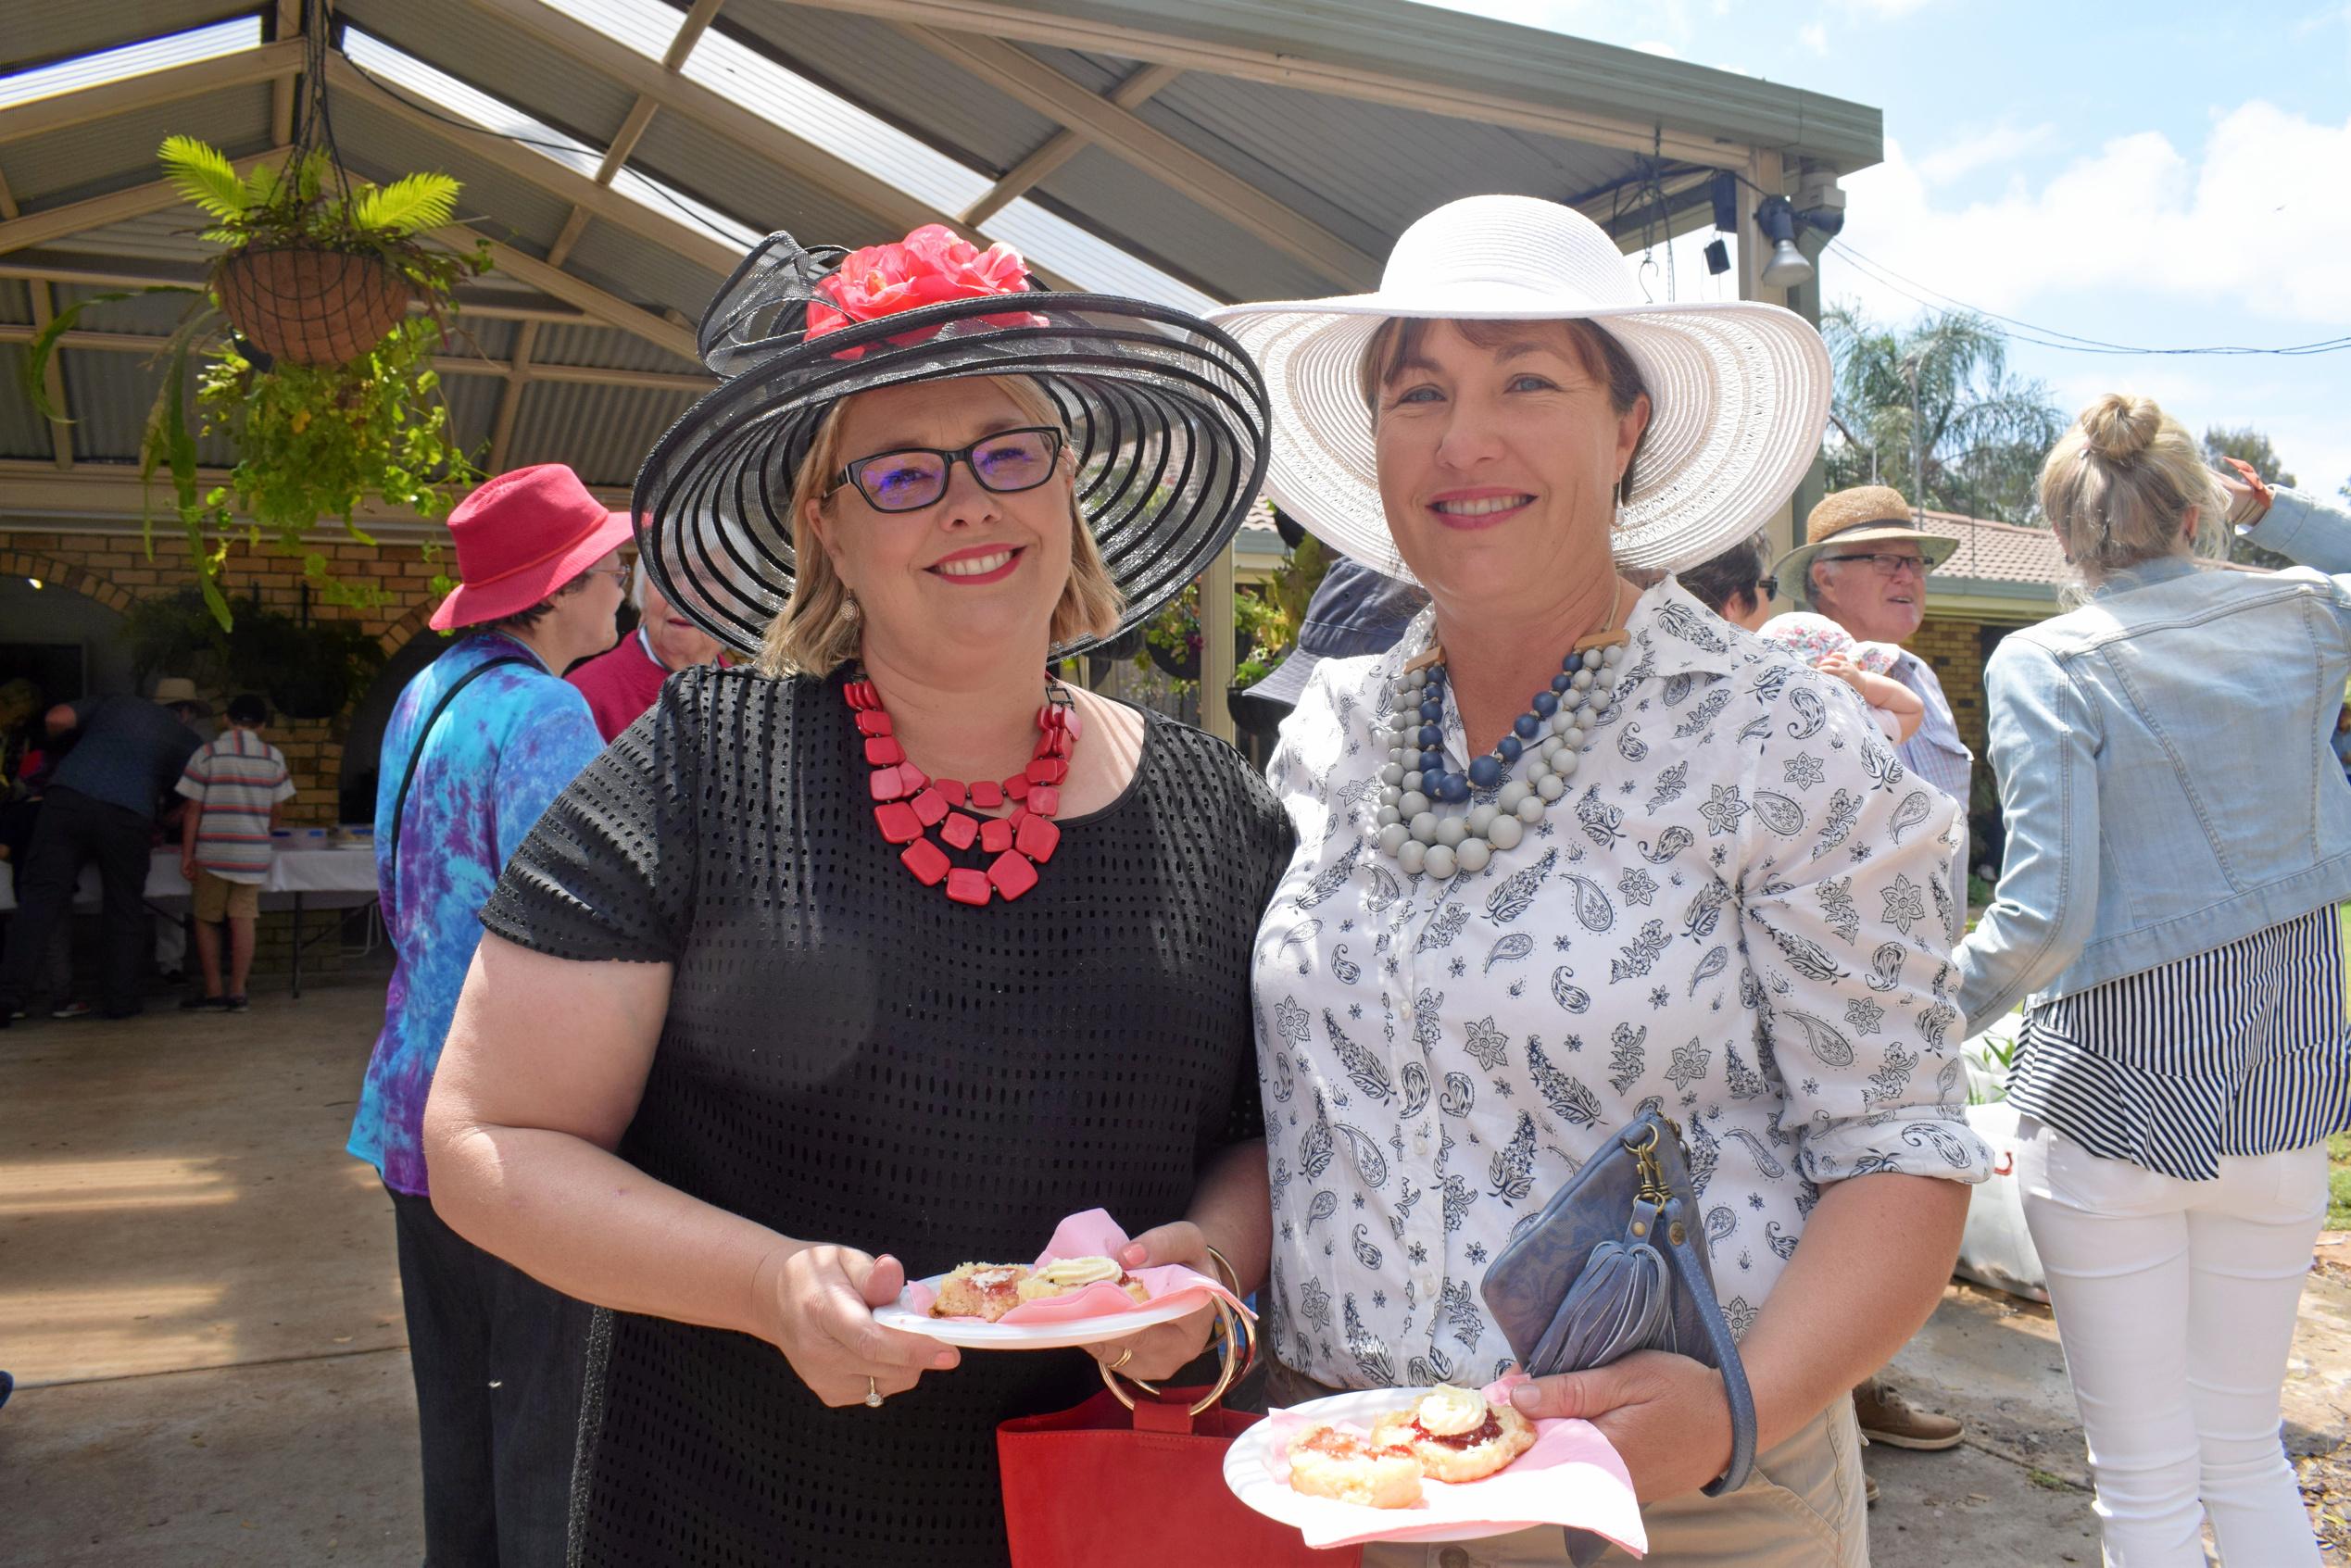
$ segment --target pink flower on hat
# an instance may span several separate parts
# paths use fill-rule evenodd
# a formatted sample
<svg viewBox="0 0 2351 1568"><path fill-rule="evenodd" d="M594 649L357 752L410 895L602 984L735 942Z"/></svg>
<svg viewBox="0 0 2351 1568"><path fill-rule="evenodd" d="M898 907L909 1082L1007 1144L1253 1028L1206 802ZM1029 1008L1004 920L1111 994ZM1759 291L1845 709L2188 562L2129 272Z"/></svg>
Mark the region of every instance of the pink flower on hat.
<svg viewBox="0 0 2351 1568"><path fill-rule="evenodd" d="M846 256L836 271L817 284L818 293L832 303L811 302L805 338L811 341L857 321L867 321L952 300L1027 293L1026 266L1019 253L1001 242L981 250L943 225L933 224L915 229L904 241L861 248ZM1004 327L1045 325L1045 319L1025 310L981 317L987 324ZM934 325L893 338L893 343L922 343L939 330ZM851 358L862 349L846 351Z"/></svg>

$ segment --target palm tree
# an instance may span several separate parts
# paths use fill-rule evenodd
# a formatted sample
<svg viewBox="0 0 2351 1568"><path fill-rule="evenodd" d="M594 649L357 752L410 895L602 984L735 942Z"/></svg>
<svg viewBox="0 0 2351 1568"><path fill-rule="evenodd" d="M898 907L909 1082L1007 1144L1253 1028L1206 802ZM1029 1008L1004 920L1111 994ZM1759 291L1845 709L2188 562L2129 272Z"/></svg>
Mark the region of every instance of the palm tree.
<svg viewBox="0 0 2351 1568"><path fill-rule="evenodd" d="M1821 329L1835 363L1836 382L1825 455L1830 489L1872 483L1894 483L1922 508L2017 523L2038 521L2034 483L2042 458L2064 429L2065 420L2042 382L2011 376L2005 364L2005 339L1994 326L1972 313L1956 312L1923 319L1906 327L1881 328L1847 305L1826 313Z"/></svg>

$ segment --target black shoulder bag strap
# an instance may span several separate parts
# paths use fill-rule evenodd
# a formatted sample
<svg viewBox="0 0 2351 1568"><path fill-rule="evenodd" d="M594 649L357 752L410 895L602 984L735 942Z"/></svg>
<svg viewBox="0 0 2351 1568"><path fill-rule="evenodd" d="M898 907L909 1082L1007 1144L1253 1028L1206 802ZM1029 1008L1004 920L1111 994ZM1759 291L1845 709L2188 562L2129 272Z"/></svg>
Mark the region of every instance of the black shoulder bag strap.
<svg viewBox="0 0 2351 1568"><path fill-rule="evenodd" d="M407 762L395 802L389 852L385 868L392 885L396 887L396 865L405 805L424 747L435 725L459 694L474 680L501 666L525 664L532 661L518 656L504 656L483 662L456 681L440 697L424 721L412 751Z"/></svg>

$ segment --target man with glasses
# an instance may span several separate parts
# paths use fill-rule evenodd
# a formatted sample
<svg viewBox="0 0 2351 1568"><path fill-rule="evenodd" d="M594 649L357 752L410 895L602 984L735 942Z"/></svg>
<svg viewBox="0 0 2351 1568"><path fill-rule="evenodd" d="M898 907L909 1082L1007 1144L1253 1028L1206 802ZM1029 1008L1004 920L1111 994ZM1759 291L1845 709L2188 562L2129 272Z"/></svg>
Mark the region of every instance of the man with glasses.
<svg viewBox="0 0 2351 1568"><path fill-rule="evenodd" d="M1811 608L1839 623L1856 640L1903 645L1917 633L1924 615L1927 575L1956 548L1957 541L1919 530L1907 500L1892 486L1867 485L1829 494L1807 518L1805 543L1775 562L1773 575ZM1968 858L1966 833L1973 756L1960 737L1950 705L1930 665L1905 648L1890 674L1922 699L1926 714L1916 734L1897 750L1907 771L1959 802L1959 845L1951 871L1955 939L1965 926ZM1881 1378L1874 1378L1854 1391L1858 1424L1868 1439L1909 1449L1940 1450L1955 1447L1965 1436L1962 1424L1946 1416L1916 1411Z"/></svg>

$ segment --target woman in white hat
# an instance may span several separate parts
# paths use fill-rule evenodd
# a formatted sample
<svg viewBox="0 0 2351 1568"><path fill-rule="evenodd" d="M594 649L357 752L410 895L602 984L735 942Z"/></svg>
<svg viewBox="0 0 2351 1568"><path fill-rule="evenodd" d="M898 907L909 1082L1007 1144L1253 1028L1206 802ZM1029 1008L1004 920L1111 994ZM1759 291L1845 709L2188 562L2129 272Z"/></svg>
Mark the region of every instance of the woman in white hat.
<svg viewBox="0 0 2351 1568"><path fill-rule="evenodd" d="M1626 574L1704 561L1772 517L1811 459L1826 416L1830 367L1816 332L1790 312L1756 304L1652 306L1603 232L1569 208L1525 197L1483 195L1437 209L1401 237L1377 295L1218 312L1265 370L1276 415L1269 485L1277 502L1350 556L1427 587L1433 603L1389 655L1324 662L1308 684L1269 771L1301 847L1260 930L1255 978L1276 1233L1267 1296L1281 1403L1333 1388L1486 1381L1515 1361L1479 1291L1489 1263L1569 1175L1650 1108L1683 1135L1721 1312L1741 1340L1757 1455L1744 1487L1700 1490L1736 1470L1738 1382L1687 1356L1642 1349L1600 1369L1538 1380L1514 1396L1530 1414L1590 1417L1618 1447L1643 1502L1652 1562L1864 1563L1863 1482L1847 1389L1884 1362L1937 1300L1986 1150L1965 1128L1949 961L1948 801L1908 778L1850 692L1728 625L1666 576L1644 589ZM1481 1542L1479 1558L1510 1564L1565 1561L1556 1530ZM1365 1561L1435 1564L1437 1549L1411 1546Z"/></svg>

